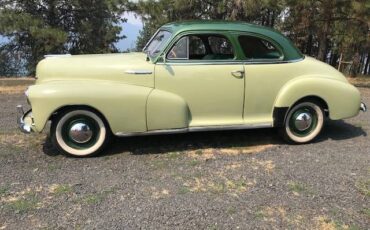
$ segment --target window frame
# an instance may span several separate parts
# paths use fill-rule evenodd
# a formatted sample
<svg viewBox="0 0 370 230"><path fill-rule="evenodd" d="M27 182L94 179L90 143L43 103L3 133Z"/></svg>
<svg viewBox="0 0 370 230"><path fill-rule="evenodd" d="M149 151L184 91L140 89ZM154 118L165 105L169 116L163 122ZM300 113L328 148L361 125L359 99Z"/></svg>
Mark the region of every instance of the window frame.
<svg viewBox="0 0 370 230"><path fill-rule="evenodd" d="M215 30L209 31L204 30L202 31L187 31L176 35L164 50L163 55L165 59L165 63L178 64L227 64L232 63L239 64L243 62L240 59L238 49L239 49L239 45L235 40L233 36L228 32L230 31L213 31ZM169 59L167 58L168 54L172 49L175 44L182 38L185 36L197 35L201 35L202 34L206 34L218 36L226 38L230 43L232 45L234 57L233 59L215 60L200 60L180 59ZM188 44L188 50L189 48L189 42ZM189 52L188 55L189 57Z"/></svg>
<svg viewBox="0 0 370 230"><path fill-rule="evenodd" d="M173 45L166 54L165 56L166 60L189 60L189 54L190 56L189 51L190 51L189 42L189 36L184 36L180 38L173 44ZM168 58L168 56L173 49L181 39L184 39L182 38L186 38L186 43L187 57L185 58Z"/></svg>
<svg viewBox="0 0 370 230"><path fill-rule="evenodd" d="M268 37L259 34L253 33L244 32L241 32L237 33L233 33L233 35L237 43L238 47L239 51L240 49L241 61L242 61L246 64L255 64L253 63L260 64L265 64L273 63L271 64L278 63L285 63L285 55L283 49L280 45L279 43ZM279 58L275 59L268 59L264 58L258 59L249 59L245 56L244 51L239 41L239 36L247 36L256 38L267 41L268 42L272 44L281 55Z"/></svg>
<svg viewBox="0 0 370 230"><path fill-rule="evenodd" d="M162 28L162 27L158 29L152 36L143 48L142 51L142 52L146 53L151 60L159 59L157 58L160 57L161 53L165 50L169 42L170 43L173 39L173 37L174 35L172 31L166 28ZM147 50L149 46L159 33L161 32L164 31L170 33L170 37L165 42L161 51L157 54L153 56L150 55Z"/></svg>

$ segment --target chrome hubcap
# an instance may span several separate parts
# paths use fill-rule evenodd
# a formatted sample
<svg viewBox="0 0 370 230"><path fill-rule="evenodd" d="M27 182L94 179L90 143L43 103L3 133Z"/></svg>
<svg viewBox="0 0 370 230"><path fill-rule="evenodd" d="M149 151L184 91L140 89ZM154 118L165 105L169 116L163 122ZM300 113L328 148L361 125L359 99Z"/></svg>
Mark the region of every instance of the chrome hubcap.
<svg viewBox="0 0 370 230"><path fill-rule="evenodd" d="M92 139L93 133L91 129L87 124L83 123L77 123L72 126L71 127L69 131L69 137L75 142L81 144L86 143Z"/></svg>
<svg viewBox="0 0 370 230"><path fill-rule="evenodd" d="M304 131L310 128L312 123L312 115L310 113L306 112L301 112L296 118L294 122L296 129L300 131Z"/></svg>

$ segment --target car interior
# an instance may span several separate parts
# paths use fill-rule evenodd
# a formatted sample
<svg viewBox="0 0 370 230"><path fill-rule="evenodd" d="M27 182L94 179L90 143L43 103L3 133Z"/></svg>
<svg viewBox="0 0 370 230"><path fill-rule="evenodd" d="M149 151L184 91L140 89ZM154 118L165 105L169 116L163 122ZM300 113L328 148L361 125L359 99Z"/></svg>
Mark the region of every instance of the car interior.
<svg viewBox="0 0 370 230"><path fill-rule="evenodd" d="M233 47L230 41L225 36L212 34L201 34L197 35L184 36L176 43L166 57L171 60L181 59L190 60L229 60L234 59L235 56ZM246 59L250 60L267 59L280 59L282 56L280 52L276 48L276 47L269 42L260 38L243 35L238 37L239 42Z"/></svg>

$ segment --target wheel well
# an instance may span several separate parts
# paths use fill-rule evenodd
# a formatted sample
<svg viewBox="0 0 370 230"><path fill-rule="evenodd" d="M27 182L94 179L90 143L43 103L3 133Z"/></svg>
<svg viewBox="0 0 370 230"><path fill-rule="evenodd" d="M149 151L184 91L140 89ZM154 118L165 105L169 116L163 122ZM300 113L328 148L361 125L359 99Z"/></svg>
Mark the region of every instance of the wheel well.
<svg viewBox="0 0 370 230"><path fill-rule="evenodd" d="M329 110L328 105L325 100L317 96L308 96L304 97L295 102L294 104L289 107L275 107L273 113L273 119L274 121L273 126L276 127L283 127L283 124L284 126L286 116L289 110L296 105L302 102L312 102L318 104L324 111L325 116L328 117L329 117Z"/></svg>
<svg viewBox="0 0 370 230"><path fill-rule="evenodd" d="M325 100L324 101L321 97L315 96L308 96L300 99L291 106L292 107L299 103L304 102L313 102L318 104L324 111L326 117L330 116L329 115L329 109L328 105Z"/></svg>
<svg viewBox="0 0 370 230"><path fill-rule="evenodd" d="M49 119L52 123L53 121L58 115L59 114L63 113L69 110L76 110L78 109L83 110L87 110L91 111L95 113L100 117L101 117L103 121L106 125L109 130L111 130L108 121L105 117L100 111L93 107L86 105L65 105L67 106L63 106L54 111L49 118Z"/></svg>

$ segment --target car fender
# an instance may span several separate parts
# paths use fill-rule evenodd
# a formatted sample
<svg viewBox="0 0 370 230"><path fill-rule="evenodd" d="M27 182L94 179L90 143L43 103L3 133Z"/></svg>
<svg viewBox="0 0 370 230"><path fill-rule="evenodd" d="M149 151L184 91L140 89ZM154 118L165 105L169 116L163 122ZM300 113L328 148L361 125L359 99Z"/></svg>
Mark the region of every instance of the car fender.
<svg viewBox="0 0 370 230"><path fill-rule="evenodd" d="M304 76L296 78L286 83L279 92L274 104L275 108L283 108L290 107L300 100L306 97L318 97L325 101L328 106L329 114L330 119L335 120L348 118L357 115L360 107L361 99L359 90L355 87L347 82L328 77L314 75L316 76Z"/></svg>
<svg viewBox="0 0 370 230"><path fill-rule="evenodd" d="M81 81L78 80L74 81L53 81L35 85L30 87L28 91L29 99L32 108L34 121L34 128L40 132L44 129L46 123L55 112L66 106L88 106L100 112L106 119L113 133L126 132L143 132L147 131L146 122L146 105L147 97L153 89L148 87L127 84L108 81L97 80Z"/></svg>

